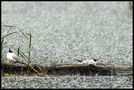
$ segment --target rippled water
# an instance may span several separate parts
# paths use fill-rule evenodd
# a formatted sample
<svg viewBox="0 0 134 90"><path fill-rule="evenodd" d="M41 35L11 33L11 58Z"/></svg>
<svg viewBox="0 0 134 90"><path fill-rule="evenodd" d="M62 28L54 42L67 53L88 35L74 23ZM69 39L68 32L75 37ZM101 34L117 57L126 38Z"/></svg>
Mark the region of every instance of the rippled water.
<svg viewBox="0 0 134 90"><path fill-rule="evenodd" d="M32 49L33 47L32 54L32 63L44 65L53 63L60 64L58 63L67 64L76 64L75 59L83 60L84 59L97 58L99 59L98 63L101 63L107 65L113 65L132 66L132 51L133 53L132 44L132 19L131 14L129 8L129 2L68 2L2 2L2 25L13 25L17 26L11 30L19 32L15 35L5 39L5 41L8 41L7 46L9 46L3 50L5 56L7 51L9 47L13 47L18 48L19 44L22 50L27 54L28 47L28 43L25 38L20 31L27 32L31 32L33 36ZM24 76L20 77L2 77L2 88L132 88L132 78L123 76L118 77L116 76L97 76L93 77L83 76L71 76L49 77L50 76L44 77L27 77ZM2 28L2 34L6 34L8 29L3 27Z"/></svg>
<svg viewBox="0 0 134 90"><path fill-rule="evenodd" d="M132 75L131 77L121 76L117 77L119 76L93 76L95 77L91 76L60 76L56 77L52 76L40 77L37 76L33 77L27 77L21 76L19 77L2 77L2 88L132 88L133 81L132 80Z"/></svg>
<svg viewBox="0 0 134 90"><path fill-rule="evenodd" d="M58 63L68 64L77 63L74 59L84 60L82 59L99 58L99 63L116 65L125 65L132 66L132 19L131 14L129 8L129 2L72 2L18 2L2 2L2 25L13 25L17 26L10 31L17 31L18 33L10 37L5 39L5 41L8 41L7 46L8 46L4 51L8 51L8 47L13 47L17 49L20 44L22 50L27 54L28 48L28 43L25 38L20 31L27 32L31 32L33 36L32 48L32 63L40 64L44 65L47 64L51 64L51 62ZM2 34L6 34L8 28L2 27Z"/></svg>

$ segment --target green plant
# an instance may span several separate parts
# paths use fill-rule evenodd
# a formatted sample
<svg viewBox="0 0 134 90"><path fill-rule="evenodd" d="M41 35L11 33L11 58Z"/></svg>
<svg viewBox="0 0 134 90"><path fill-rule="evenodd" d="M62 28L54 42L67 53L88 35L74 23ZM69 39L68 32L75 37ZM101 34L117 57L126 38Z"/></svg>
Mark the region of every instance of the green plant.
<svg viewBox="0 0 134 90"><path fill-rule="evenodd" d="M129 15L132 15L133 9L133 2L131 1L129 1L128 5L128 9Z"/></svg>
<svg viewBox="0 0 134 90"><path fill-rule="evenodd" d="M27 33L25 33L21 31L22 33L28 41L28 55L21 50L20 48L21 48L19 44L19 47L17 49L13 48L17 51L19 57L20 54L21 57L25 59L28 63L28 66L31 62L31 56L32 42L32 36L31 32Z"/></svg>
<svg viewBox="0 0 134 90"><path fill-rule="evenodd" d="M5 38L15 33L18 33L16 32L10 32L10 30L15 26L5 25L1 25L4 27L9 27L9 29L7 33L8 34L3 35L1 38L1 60L3 64L5 57L4 59L3 49L7 47L6 44L7 46L7 41L6 43Z"/></svg>
<svg viewBox="0 0 134 90"><path fill-rule="evenodd" d="M32 36L31 32L29 33L27 33L29 37L29 47L28 56L29 60L27 61L29 61L28 64L31 63L31 54L32 42Z"/></svg>
<svg viewBox="0 0 134 90"><path fill-rule="evenodd" d="M28 73L30 69L35 71L36 73L40 74L39 71L42 73L42 70L40 66L36 65L30 65L31 61L31 56L32 42L32 37L33 37L31 32L27 33L25 33L21 31L21 32L25 37L28 41L28 55L22 51L20 45L19 46L16 50L16 48L13 48L17 51L17 55L22 57L23 58L27 61L28 61L28 64L24 63L23 61L19 61L19 63L21 63L25 65L29 68L28 71ZM15 33L18 33L16 32L10 32L10 30L13 29L11 28L16 26L4 25L2 26L5 27L9 27L9 31L8 29L7 34L2 36L1 39L1 61L3 61L4 60L3 49L7 47L6 46L7 42L6 43L5 38ZM40 70L38 70L34 69L36 68Z"/></svg>
<svg viewBox="0 0 134 90"><path fill-rule="evenodd" d="M132 10L133 8L133 4L130 0L129 2L129 9Z"/></svg>
<svg viewBox="0 0 134 90"><path fill-rule="evenodd" d="M13 48L17 51L19 57L19 55L28 62L27 64L23 62L21 62L21 63L26 65L28 68L28 74L31 69L35 71L37 73L39 73L38 70L35 69L35 66L31 65L30 66L31 61L31 57L32 43L32 37L33 37L31 32L27 33L25 33L21 31L20 31L24 37L25 37L28 42L28 51L29 52L25 53L22 51L20 45L17 49ZM42 70L38 67L40 70L40 71Z"/></svg>

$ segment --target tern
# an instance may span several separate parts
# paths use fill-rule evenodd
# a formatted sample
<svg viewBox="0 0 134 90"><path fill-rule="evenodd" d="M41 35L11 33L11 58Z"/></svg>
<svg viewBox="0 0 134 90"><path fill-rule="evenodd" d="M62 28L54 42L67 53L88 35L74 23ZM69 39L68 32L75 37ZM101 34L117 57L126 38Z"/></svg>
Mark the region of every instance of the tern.
<svg viewBox="0 0 134 90"><path fill-rule="evenodd" d="M9 63L18 63L16 62L21 63L22 63L19 59L19 57L14 53L13 52L9 47L9 51L8 51L6 56L9 61Z"/></svg>
<svg viewBox="0 0 134 90"><path fill-rule="evenodd" d="M99 59L89 59L91 60L86 60L80 61L82 60L75 60L77 61L81 62L79 63L85 65L91 65L89 64L96 65L98 63L96 61Z"/></svg>

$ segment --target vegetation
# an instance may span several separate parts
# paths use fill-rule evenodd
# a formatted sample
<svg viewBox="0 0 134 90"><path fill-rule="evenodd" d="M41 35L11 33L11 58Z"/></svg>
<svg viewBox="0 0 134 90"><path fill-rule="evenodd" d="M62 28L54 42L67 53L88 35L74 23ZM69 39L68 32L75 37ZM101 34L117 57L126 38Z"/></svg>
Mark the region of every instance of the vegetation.
<svg viewBox="0 0 134 90"><path fill-rule="evenodd" d="M133 8L133 2L131 1L129 1L129 7L131 11Z"/></svg>
<svg viewBox="0 0 134 90"><path fill-rule="evenodd" d="M28 67L27 73L28 72L29 74L31 70L33 70L38 74L40 74L40 71L42 74L42 71L41 66L34 64L35 65L30 65L31 63L31 57L32 43L32 37L33 37L31 32L27 33L25 33L21 31L22 35L25 35L23 36L27 39L25 40L28 40L28 50L27 54L22 51L21 49L21 45L18 45L20 46L16 49L17 48L13 48L17 51L17 55L20 56L27 61L27 64L21 61L22 62L18 62L25 65ZM5 38L10 36L14 34L14 33L18 33L14 31L15 32L10 32L13 26L14 27L16 26L7 25L3 25L3 27L9 27L9 30L7 31L8 33L7 34L2 36L1 41L1 59L2 63L6 63L3 61L5 60L3 52L3 49L7 47L7 41L6 43ZM3 76L7 76L7 74L5 75L4 71L3 73L2 71L0 72L4 74L1 75Z"/></svg>
<svg viewBox="0 0 134 90"><path fill-rule="evenodd" d="M28 41L28 55L23 52L20 48L21 48L19 44L19 46L17 50L18 54L18 57L20 55L22 57L27 61L28 61L28 66L31 62L31 57L32 43L32 37L33 37L31 33L32 32L26 33L25 33L21 31L21 32L25 37ZM15 50L16 50L16 49L15 48Z"/></svg>
<svg viewBox="0 0 134 90"><path fill-rule="evenodd" d="M6 25L1 25L5 27L9 27L9 31L8 29L7 34L3 35L1 38L1 62L4 63L4 59L6 58L4 58L3 49L7 47L7 41L6 43L5 38L10 36L18 32L10 32L11 30L14 26Z"/></svg>

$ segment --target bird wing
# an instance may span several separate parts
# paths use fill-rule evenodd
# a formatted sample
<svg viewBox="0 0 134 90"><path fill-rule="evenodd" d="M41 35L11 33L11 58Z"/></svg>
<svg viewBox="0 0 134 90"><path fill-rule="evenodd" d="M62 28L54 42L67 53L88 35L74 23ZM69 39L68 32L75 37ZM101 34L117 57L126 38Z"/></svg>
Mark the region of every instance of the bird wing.
<svg viewBox="0 0 134 90"><path fill-rule="evenodd" d="M13 60L14 58L17 62L21 62L19 57L15 54L13 54Z"/></svg>
<svg viewBox="0 0 134 90"><path fill-rule="evenodd" d="M86 65L92 64L96 64L96 62L92 60L86 60L82 62L84 63L82 64L88 64Z"/></svg>

